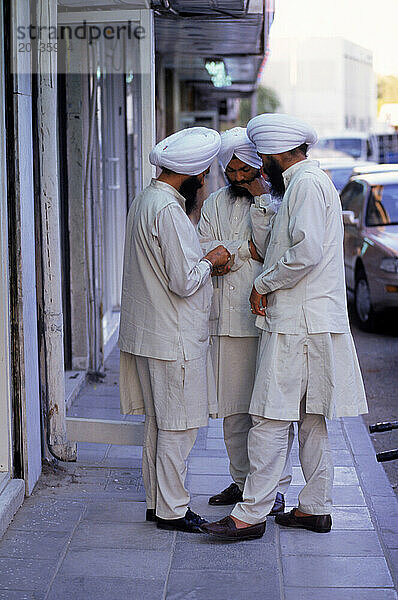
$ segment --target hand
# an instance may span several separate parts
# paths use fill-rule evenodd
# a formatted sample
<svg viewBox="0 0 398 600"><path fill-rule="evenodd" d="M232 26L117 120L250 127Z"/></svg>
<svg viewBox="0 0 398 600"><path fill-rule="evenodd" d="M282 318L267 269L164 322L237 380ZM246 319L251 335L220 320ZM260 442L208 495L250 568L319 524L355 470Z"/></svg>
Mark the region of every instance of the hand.
<svg viewBox="0 0 398 600"><path fill-rule="evenodd" d="M263 258L259 255L255 246L253 242L250 239L249 243L249 247L251 256L252 259L257 261L263 263Z"/></svg>
<svg viewBox="0 0 398 600"><path fill-rule="evenodd" d="M208 253L204 257L212 263L213 267L221 267L225 266L230 259L231 255L227 249L223 245L219 245Z"/></svg>
<svg viewBox="0 0 398 600"><path fill-rule="evenodd" d="M252 313L261 316L265 316L267 303L265 294L263 295L259 294L253 285L252 291L249 299L251 307Z"/></svg>
<svg viewBox="0 0 398 600"><path fill-rule="evenodd" d="M212 278L214 276L222 276L226 274L230 271L230 266L228 265L226 265L222 267L214 267L211 274Z"/></svg>
<svg viewBox="0 0 398 600"><path fill-rule="evenodd" d="M254 179L249 183L244 183L238 184L245 188L254 196L259 196L265 194L270 193L269 187L264 178L260 175Z"/></svg>

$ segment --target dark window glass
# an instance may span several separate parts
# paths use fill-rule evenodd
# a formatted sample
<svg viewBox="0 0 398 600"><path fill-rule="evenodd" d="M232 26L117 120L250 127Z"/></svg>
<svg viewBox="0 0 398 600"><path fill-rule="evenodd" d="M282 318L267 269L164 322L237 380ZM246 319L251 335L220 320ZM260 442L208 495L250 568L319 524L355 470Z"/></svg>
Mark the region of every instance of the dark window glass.
<svg viewBox="0 0 398 600"><path fill-rule="evenodd" d="M341 195L342 210L348 211L349 210L353 212L356 218L359 218L362 213L364 200L365 190L365 184L358 182L353 182L345 187Z"/></svg>
<svg viewBox="0 0 398 600"><path fill-rule="evenodd" d="M366 217L366 226L374 226L398 224L398 184L393 185L377 186L372 187L368 203Z"/></svg>

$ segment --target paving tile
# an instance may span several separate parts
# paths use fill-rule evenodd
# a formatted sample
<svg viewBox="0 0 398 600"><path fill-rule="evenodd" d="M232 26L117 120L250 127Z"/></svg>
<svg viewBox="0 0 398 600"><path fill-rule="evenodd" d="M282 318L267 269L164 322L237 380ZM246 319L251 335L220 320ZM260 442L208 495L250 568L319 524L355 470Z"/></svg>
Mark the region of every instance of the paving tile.
<svg viewBox="0 0 398 600"><path fill-rule="evenodd" d="M146 506L145 502L140 502L120 501L116 502L102 501L93 501L88 506L86 514L84 516L84 520L102 523L125 523L144 522L145 518Z"/></svg>
<svg viewBox="0 0 398 600"><path fill-rule="evenodd" d="M169 532L157 529L155 524L151 522L127 523L101 523L90 521L82 521L77 528L70 543L70 548L74 550L81 549L105 548L162 550L169 550L171 541Z"/></svg>
<svg viewBox="0 0 398 600"><path fill-rule="evenodd" d="M358 589L352 588L305 588L289 587L285 589L285 600L397 600L397 595L395 591L391 589L362 588Z"/></svg>
<svg viewBox="0 0 398 600"><path fill-rule="evenodd" d="M21 558L55 560L67 543L70 536L69 532L57 531L34 531L18 530L12 526L6 533L1 540L0 547L0 557L7 558Z"/></svg>
<svg viewBox="0 0 398 600"><path fill-rule="evenodd" d="M343 485L358 485L359 483L355 468L356 467L339 466L334 467L334 486ZM302 472L301 467L292 467L292 474L293 476L292 481L292 485L304 485L305 481Z"/></svg>
<svg viewBox="0 0 398 600"><path fill-rule="evenodd" d="M384 557L352 557L348 560L344 557L322 556L286 556L282 558L285 586L310 587L331 587L340 588L355 587L359 588L380 587L393 587L393 583Z"/></svg>
<svg viewBox="0 0 398 600"><path fill-rule="evenodd" d="M216 449L225 450L225 446L224 439L222 438L214 438L208 437L206 443L206 448L209 450Z"/></svg>
<svg viewBox="0 0 398 600"><path fill-rule="evenodd" d="M207 432L207 437L208 439L213 438L223 439L223 432L221 429L217 428L209 428Z"/></svg>
<svg viewBox="0 0 398 600"><path fill-rule="evenodd" d="M80 518L84 511L84 505L80 502L41 498L37 497L38 492L35 491L35 496L27 499L12 521L13 528L34 531L71 531Z"/></svg>
<svg viewBox="0 0 398 600"><path fill-rule="evenodd" d="M0 558L0 589L4 589L34 591L40 591L42 592L46 590L56 569L56 560L46 561L48 560L5 558Z"/></svg>
<svg viewBox="0 0 398 600"><path fill-rule="evenodd" d="M333 502L334 506L365 506L366 502L362 490L360 486L350 486L334 486L333 491ZM288 505L296 506L299 493L303 486L290 486L286 495L286 501Z"/></svg>
<svg viewBox="0 0 398 600"><path fill-rule="evenodd" d="M333 529L363 530L372 530L374 529L368 509L365 507L333 507L332 513L333 525Z"/></svg>
<svg viewBox="0 0 398 600"><path fill-rule="evenodd" d="M227 454L225 448L219 449L194 448L193 448L190 454L190 458L194 456L207 457L212 458L210 457L226 458Z"/></svg>
<svg viewBox="0 0 398 600"><path fill-rule="evenodd" d="M0 600L44 600L45 596L45 592L33 591L35 592L16 590L8 590L10 589L4 590L0 589Z"/></svg>
<svg viewBox="0 0 398 600"><path fill-rule="evenodd" d="M193 474L205 474L220 475L224 475L228 474L229 470L229 461L227 457L218 458L202 457L198 457L192 456L189 460L189 471Z"/></svg>
<svg viewBox="0 0 398 600"><path fill-rule="evenodd" d="M154 600L161 600L164 587L164 581L150 578L144 579L135 579L127 577L79 577L57 576L54 582L47 600L108 600L121 599Z"/></svg>
<svg viewBox="0 0 398 600"><path fill-rule="evenodd" d="M212 522L229 514L234 506L212 506L208 504L209 495L196 495L191 497L190 508L195 512L201 515L206 515L207 517L211 517ZM221 490L215 490L214 494L216 493Z"/></svg>
<svg viewBox="0 0 398 600"><path fill-rule="evenodd" d="M280 537L281 549L283 556L290 555L346 556L384 556L384 554L377 535L375 531L350 531L332 530L328 535L320 535L313 532L301 530L291 530L281 527L280 532Z"/></svg>
<svg viewBox="0 0 398 600"><path fill-rule="evenodd" d="M275 546L275 528L271 522L263 537L257 540L235 543L222 542L205 535L197 534L197 541L191 537L188 542L177 539L171 565L171 571L207 571L211 565L211 571L222 571L251 572L256 574L260 571L266 572L271 582L273 577L277 578L277 564L275 558L276 553Z"/></svg>
<svg viewBox="0 0 398 600"><path fill-rule="evenodd" d="M188 474L187 483L188 488L192 494L207 494L211 495L215 494L229 486L232 482L230 475L200 475Z"/></svg>
<svg viewBox="0 0 398 600"><path fill-rule="evenodd" d="M122 446L112 445L108 453L107 458L129 458L133 459L142 457L142 446Z"/></svg>
<svg viewBox="0 0 398 600"><path fill-rule="evenodd" d="M103 549L96 548L85 550L69 550L63 562L63 563L58 575L66 577L131 577L132 573L139 574L140 578L157 579L162 579L166 577L170 561L170 551L164 551L125 549ZM174 534L170 531L170 546Z"/></svg>
<svg viewBox="0 0 398 600"><path fill-rule="evenodd" d="M205 573L194 571L171 571L168 582L166 600L208 600L212 598L219 600L252 600L256 598L263 600L276 600L279 596L279 591L275 576L271 578L270 574L258 572L255 576L251 573L232 571L216 572L206 569Z"/></svg>

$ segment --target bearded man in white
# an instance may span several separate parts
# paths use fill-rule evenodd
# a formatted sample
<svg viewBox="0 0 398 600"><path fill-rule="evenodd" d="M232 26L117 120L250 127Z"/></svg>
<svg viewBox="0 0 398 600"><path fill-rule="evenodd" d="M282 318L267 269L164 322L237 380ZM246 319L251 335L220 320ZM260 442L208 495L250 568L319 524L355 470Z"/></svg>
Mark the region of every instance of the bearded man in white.
<svg viewBox="0 0 398 600"><path fill-rule="evenodd" d="M223 417L224 440L230 463L230 473L234 483L208 500L210 505L231 505L243 500L242 492L250 467L247 449L247 437L252 424L249 408L254 382L259 330L255 325L255 316L248 311L248 302L254 279L261 273L263 260L252 241L252 229L250 215L250 207L253 202L267 202L269 197L269 188L260 173L262 162L253 143L248 139L245 127L237 127L222 133L219 157L229 184L210 195L203 205L198 230L201 245L206 253L221 244L229 250L234 260L230 272L224 275L219 271L220 276L213 279L214 293L210 324L212 339L211 349L217 384L218 417ZM271 514L276 514L284 511L284 494L291 482L290 463L283 475Z"/></svg>
<svg viewBox="0 0 398 600"><path fill-rule="evenodd" d="M121 351L120 376L121 409L123 413L134 414L146 412L143 452L143 474L147 505L147 520L157 521L157 527L162 529L197 532L204 520L189 509L189 494L185 488L186 461L195 441L199 427L207 425L209 411L216 412L216 393L213 376L207 358L209 338L208 323L212 297L211 270L215 267L225 265L231 256L223 246L216 247L204 257L195 228L186 214L194 203L197 190L201 187L220 146L220 134L210 129L199 127L177 132L156 145L150 155L150 162L163 170L133 201L127 220L123 275L119 347Z"/></svg>
<svg viewBox="0 0 398 600"><path fill-rule="evenodd" d="M263 271L255 280L250 299L253 314L258 315L257 324L262 330L256 378L249 411L254 423L247 440L251 467L244 488L244 501L237 504L230 515L218 522L203 525L202 530L221 539L236 540L257 538L262 536L291 444L291 423L297 421L300 461L306 483L300 493L298 506L289 513L277 515L276 522L287 527L302 528L321 533L331 531L333 468L325 418L352 416L368 412L361 374L348 322L343 257L343 229L339 196L330 179L319 167L317 162L306 158L307 149L317 140L316 132L308 124L287 115L265 114L252 118L247 127L248 134L262 158L264 171L269 178L273 193L284 195L277 214L271 206L257 204L252 208L253 238L265 254Z"/></svg>

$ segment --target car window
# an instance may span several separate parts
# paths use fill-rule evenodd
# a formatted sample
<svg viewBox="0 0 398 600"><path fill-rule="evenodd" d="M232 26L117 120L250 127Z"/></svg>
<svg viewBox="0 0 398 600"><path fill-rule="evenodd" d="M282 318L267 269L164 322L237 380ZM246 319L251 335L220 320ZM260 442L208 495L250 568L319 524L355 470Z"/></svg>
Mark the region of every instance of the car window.
<svg viewBox="0 0 398 600"><path fill-rule="evenodd" d="M346 186L341 195L342 210L348 211L349 210L353 212L356 218L360 218L362 213L365 193L365 185L360 182L352 182Z"/></svg>
<svg viewBox="0 0 398 600"><path fill-rule="evenodd" d="M398 184L394 185L374 186L371 189L368 202L366 217L366 226L374 226L398 224Z"/></svg>

